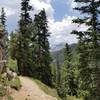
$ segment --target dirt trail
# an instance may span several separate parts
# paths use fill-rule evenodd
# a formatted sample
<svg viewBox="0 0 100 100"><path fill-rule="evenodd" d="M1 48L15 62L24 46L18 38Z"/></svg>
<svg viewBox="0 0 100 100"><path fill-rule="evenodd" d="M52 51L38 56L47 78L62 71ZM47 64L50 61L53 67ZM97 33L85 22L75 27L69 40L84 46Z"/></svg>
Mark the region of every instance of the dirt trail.
<svg viewBox="0 0 100 100"><path fill-rule="evenodd" d="M22 86L23 87L19 90L21 91L13 91L12 96L14 99L15 100L58 100L56 98L49 95L48 95L41 90L35 82L30 79L26 77L20 77L21 82Z"/></svg>

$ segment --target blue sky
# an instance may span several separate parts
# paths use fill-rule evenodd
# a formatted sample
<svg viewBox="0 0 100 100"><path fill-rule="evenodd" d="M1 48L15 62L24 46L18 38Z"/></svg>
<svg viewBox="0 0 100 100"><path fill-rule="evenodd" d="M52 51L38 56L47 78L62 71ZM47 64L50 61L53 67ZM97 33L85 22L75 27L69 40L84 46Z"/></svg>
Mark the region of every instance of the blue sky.
<svg viewBox="0 0 100 100"><path fill-rule="evenodd" d="M30 5L32 5L34 9L35 10L31 12L31 16L33 17L35 13L36 14L37 13L44 8L45 8L47 14L49 30L52 33L49 39L50 43L50 44L52 48L59 44L68 42L69 44L77 42L76 36L70 35L70 32L75 29L77 28L78 29L85 29L84 27L78 28L77 25L76 25L72 23L72 19L76 18L76 12L71 8L75 7L76 4L73 1L75 0L30 0ZM17 23L19 19L20 13L20 4L21 0L11 0L13 1L7 0L0 0L0 8L3 7L5 8L5 10L7 17L7 28L9 32L12 31L13 31L18 28L18 23Z"/></svg>
<svg viewBox="0 0 100 100"><path fill-rule="evenodd" d="M55 0L51 2L52 5L55 10L55 12L54 17L56 21L58 21L62 19L66 13L69 14L69 10L68 10L70 7L66 2L65 0Z"/></svg>

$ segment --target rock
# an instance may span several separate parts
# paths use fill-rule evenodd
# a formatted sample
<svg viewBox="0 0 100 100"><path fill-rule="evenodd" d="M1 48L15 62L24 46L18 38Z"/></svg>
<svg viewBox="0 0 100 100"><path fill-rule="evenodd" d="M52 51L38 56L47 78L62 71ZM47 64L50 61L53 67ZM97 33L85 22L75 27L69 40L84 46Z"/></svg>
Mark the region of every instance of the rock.
<svg viewBox="0 0 100 100"><path fill-rule="evenodd" d="M9 81L17 77L17 75L14 71L13 73L8 67L7 69L7 77Z"/></svg>

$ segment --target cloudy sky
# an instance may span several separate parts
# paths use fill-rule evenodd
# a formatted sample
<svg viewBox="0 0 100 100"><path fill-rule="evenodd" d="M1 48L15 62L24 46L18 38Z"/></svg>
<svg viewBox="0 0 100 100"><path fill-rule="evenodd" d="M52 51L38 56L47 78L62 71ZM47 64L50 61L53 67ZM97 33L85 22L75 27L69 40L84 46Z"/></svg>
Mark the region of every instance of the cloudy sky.
<svg viewBox="0 0 100 100"><path fill-rule="evenodd" d="M80 28L78 27L76 26L78 25L72 24L72 19L77 17L77 15L78 13L72 9L72 8L76 6L76 5L73 1L75 0L30 0L30 5L32 5L34 9L31 13L31 16L34 17L34 14L39 12L41 9L45 8L47 14L48 20L49 31L52 33L49 39L51 47L54 48L56 44L57 45L68 42L69 44L77 42L76 36L72 35L70 35L70 33L72 30L78 28L76 29L82 30L86 27L81 26ZM3 7L4 7L6 12L7 18L7 28L9 32L13 30L17 29L18 25L17 23L20 15L20 4L21 0L0 0L0 8Z"/></svg>

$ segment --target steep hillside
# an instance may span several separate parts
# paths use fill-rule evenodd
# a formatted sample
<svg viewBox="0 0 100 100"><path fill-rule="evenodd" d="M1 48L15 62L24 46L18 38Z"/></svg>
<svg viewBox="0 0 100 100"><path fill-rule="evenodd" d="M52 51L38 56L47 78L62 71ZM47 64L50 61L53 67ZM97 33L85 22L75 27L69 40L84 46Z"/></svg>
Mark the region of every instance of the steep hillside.
<svg viewBox="0 0 100 100"><path fill-rule="evenodd" d="M52 54L53 62L53 63L57 64L57 60L59 63L59 65L62 65L64 60L64 50L62 48L61 50L55 51L50 54Z"/></svg>
<svg viewBox="0 0 100 100"><path fill-rule="evenodd" d="M61 65L62 65L64 61L64 46L62 46L63 48L60 49L56 51L52 51L51 53L54 61L53 63L56 63L57 59L61 67ZM77 46L77 44L71 44L70 46L73 54L74 53L76 52L74 52ZM56 48L58 48L57 46Z"/></svg>
<svg viewBox="0 0 100 100"><path fill-rule="evenodd" d="M45 93L37 83L38 82L32 81L34 80L27 78L29 77L20 77L21 82L22 86L22 88L18 91L13 90L11 96L12 96L14 100L58 100L56 95L55 97L54 97L50 95Z"/></svg>

